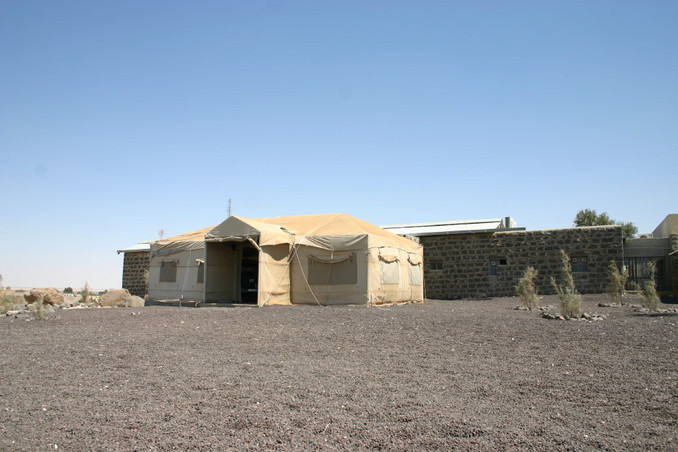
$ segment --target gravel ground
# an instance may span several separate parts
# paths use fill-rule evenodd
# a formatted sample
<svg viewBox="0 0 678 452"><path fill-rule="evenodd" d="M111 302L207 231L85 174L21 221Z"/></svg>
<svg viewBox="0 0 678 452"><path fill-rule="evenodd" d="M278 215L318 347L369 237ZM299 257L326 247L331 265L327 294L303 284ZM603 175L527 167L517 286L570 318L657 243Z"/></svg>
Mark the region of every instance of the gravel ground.
<svg viewBox="0 0 678 452"><path fill-rule="evenodd" d="M376 308L303 306L254 308L194 308L160 307L66 310L49 321L0 320L0 450L291 450L438 450L678 450L678 342L678 314L651 315L635 312L628 308L600 308L597 303L610 301L606 295L585 296L586 311L608 315L603 321L567 321L542 319L537 312L512 310L520 302L514 298L444 301ZM557 304L556 298L547 295L541 304Z"/></svg>

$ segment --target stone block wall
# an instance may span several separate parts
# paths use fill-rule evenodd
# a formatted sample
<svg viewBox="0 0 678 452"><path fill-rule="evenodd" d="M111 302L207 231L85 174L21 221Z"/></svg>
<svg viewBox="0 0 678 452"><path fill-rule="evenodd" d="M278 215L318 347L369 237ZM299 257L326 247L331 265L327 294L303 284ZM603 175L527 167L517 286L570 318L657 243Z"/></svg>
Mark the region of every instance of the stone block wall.
<svg viewBox="0 0 678 452"><path fill-rule="evenodd" d="M144 297L148 292L148 285L144 275L145 271L149 269L150 261L150 251L136 251L134 252L126 252L124 255L122 279L122 287L127 290L133 295Z"/></svg>
<svg viewBox="0 0 678 452"><path fill-rule="evenodd" d="M438 299L513 296L515 286L527 267L532 266L540 271L536 283L540 294L555 294L550 282L551 276L559 278L561 266L560 249L565 250L573 260L573 273L577 289L582 293L603 293L607 291L610 261L614 260L621 267L623 260L623 239L620 225L549 230L493 232L419 237L424 249L425 289L427 298Z"/></svg>
<svg viewBox="0 0 678 452"><path fill-rule="evenodd" d="M668 289L672 292L678 293L678 255L670 255L667 257L669 268L669 287ZM678 250L678 234L672 234L669 236L670 248L670 252L674 252Z"/></svg>

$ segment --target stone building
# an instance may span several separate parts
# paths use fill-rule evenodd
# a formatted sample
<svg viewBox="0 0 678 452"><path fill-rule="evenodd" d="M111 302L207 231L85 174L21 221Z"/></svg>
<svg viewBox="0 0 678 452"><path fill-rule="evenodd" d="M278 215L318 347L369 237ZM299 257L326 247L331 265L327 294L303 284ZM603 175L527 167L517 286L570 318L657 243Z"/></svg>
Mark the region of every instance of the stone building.
<svg viewBox="0 0 678 452"><path fill-rule="evenodd" d="M122 288L127 289L133 295L141 297L145 297L148 292L148 274L150 262L150 243L139 243L139 244L123 249L117 251L117 254L124 253L122 280Z"/></svg>
<svg viewBox="0 0 678 452"><path fill-rule="evenodd" d="M425 225L412 225L386 227L394 232L401 233L406 232L418 238L424 249L425 297L435 299L448 299L509 296L515 295L514 287L528 266L534 267L540 272L536 282L540 294L556 293L550 282L551 277L559 277L561 269L561 249L569 254L574 278L578 290L582 293L606 293L609 277L609 263L614 260L620 267L623 262L623 242L621 226L603 226L529 231L515 227L515 223L508 217L504 220L482 220L478 222L463 222L470 227L466 230L459 226L461 222L447 223L453 227L446 229L443 223L432 223Z"/></svg>

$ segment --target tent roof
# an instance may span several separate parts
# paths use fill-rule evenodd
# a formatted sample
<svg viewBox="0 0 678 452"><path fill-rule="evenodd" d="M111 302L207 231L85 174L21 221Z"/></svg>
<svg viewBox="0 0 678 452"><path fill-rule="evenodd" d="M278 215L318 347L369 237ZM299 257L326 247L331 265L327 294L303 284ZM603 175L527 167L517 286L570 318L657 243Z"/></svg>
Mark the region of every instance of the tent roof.
<svg viewBox="0 0 678 452"><path fill-rule="evenodd" d="M244 232L248 235L267 235L270 240L280 243L290 241L292 234L298 237L329 236L363 235L368 234L378 236L386 239L405 248L410 248L418 244L372 224L349 215L341 213L275 217L251 219L235 216L231 217L207 233L206 238L211 239L227 238L234 236L235 228L240 235Z"/></svg>
<svg viewBox="0 0 678 452"><path fill-rule="evenodd" d="M155 242L161 244L165 243L181 241L204 241L205 237L205 234L216 226L212 226L210 227L204 228L178 235L162 239Z"/></svg>

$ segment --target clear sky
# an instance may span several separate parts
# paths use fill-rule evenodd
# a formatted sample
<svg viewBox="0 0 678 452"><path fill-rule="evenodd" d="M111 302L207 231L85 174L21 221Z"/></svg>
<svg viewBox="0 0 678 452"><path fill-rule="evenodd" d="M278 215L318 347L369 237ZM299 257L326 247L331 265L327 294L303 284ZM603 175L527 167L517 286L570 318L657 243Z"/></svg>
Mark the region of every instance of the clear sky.
<svg viewBox="0 0 678 452"><path fill-rule="evenodd" d="M122 258L115 251L144 240L155 240L160 229L170 236L219 223L227 217L229 197L233 214L249 217L345 212L379 225L511 216L528 229L569 227L578 209L592 208L651 232L666 214L678 211L678 1L668 1L433 1L305 1L170 1L3 0L0 4L0 269L5 285L112 288L121 285Z"/></svg>

